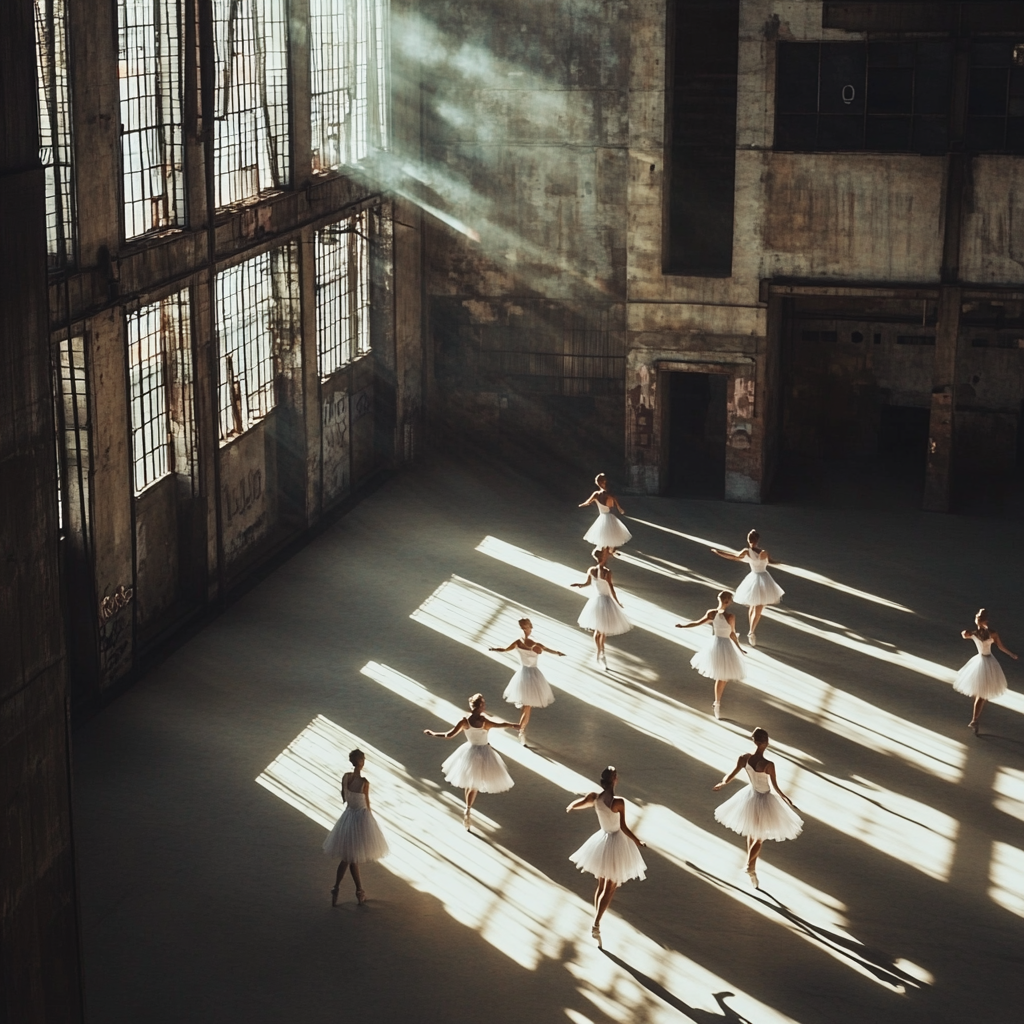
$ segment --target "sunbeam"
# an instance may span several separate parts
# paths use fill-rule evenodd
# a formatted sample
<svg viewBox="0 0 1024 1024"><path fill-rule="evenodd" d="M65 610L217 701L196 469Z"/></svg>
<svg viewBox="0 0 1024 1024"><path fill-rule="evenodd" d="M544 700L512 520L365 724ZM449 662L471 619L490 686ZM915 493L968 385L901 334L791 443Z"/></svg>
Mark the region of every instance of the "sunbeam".
<svg viewBox="0 0 1024 1024"><path fill-rule="evenodd" d="M886 598L848 586L816 572L787 563L780 563L771 565L771 572L779 571L788 573L864 600L910 614L916 614L912 609ZM735 546L718 541L714 541L669 528L659 524L633 517L626 517L630 520L663 532L677 536L706 548L716 548L733 551Z"/></svg>
<svg viewBox="0 0 1024 1024"><path fill-rule="evenodd" d="M392 852L380 865L415 888L438 899L447 913L525 969L534 971L543 959L560 961L575 981L581 995L615 1020L673 1024L680 1019L676 1009L653 994L627 970L615 969L600 950L579 940L589 932L589 904L498 844L482 841L460 827L457 814L437 798L437 785L414 777L400 764L365 740L320 715L255 779L258 784L327 829L342 809L337 783L347 766L346 751L359 746L372 764L375 813L385 828ZM657 944L613 912L608 914L610 939L617 957L692 1008L714 1012L718 1007L714 993L733 992L732 1003L738 1013L761 1024L793 1024L791 1019L753 998L681 954Z"/></svg>
<svg viewBox="0 0 1024 1024"><path fill-rule="evenodd" d="M878 983L901 993L913 981L906 971L895 969L892 961L864 946L846 931L845 905L772 865L762 865L763 891L752 894L744 878L742 885L733 883L721 876L732 874L722 866L745 859L741 848L700 828L665 806L634 800L637 824L651 847L670 862L803 939ZM517 762L569 794L576 795L592 790L595 783L552 758L524 748L502 733L493 733L492 742L505 758ZM361 673L417 706L425 708L444 722L454 722L463 714L452 704L438 697L417 681L385 665L369 661Z"/></svg>
<svg viewBox="0 0 1024 1024"><path fill-rule="evenodd" d="M789 667L759 650L750 650L745 665L747 670L744 684L760 691L769 702L783 710L871 750L898 758L908 765L950 782L959 782L966 759L966 745L899 717L800 670ZM693 652L708 642L708 638L673 628L679 617L618 587L634 625ZM476 550L562 587L580 579L581 573L489 536L478 545Z"/></svg>

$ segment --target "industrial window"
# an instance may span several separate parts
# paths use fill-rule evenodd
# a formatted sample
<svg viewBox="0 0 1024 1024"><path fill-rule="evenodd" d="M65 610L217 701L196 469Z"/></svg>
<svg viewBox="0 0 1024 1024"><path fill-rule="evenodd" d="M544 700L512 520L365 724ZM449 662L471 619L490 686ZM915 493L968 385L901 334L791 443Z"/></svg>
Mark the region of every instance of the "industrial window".
<svg viewBox="0 0 1024 1024"><path fill-rule="evenodd" d="M864 150L890 152L945 153L948 148L949 114L953 59L952 41L944 40L796 43L778 43L775 149L797 151L841 151Z"/></svg>
<svg viewBox="0 0 1024 1024"><path fill-rule="evenodd" d="M183 70L182 44L184 0L118 0L119 72L125 238L134 238L147 232L184 224L182 116Z"/></svg>
<svg viewBox="0 0 1024 1024"><path fill-rule="evenodd" d="M739 7L737 0L677 0L670 8L668 43L668 86L666 224L663 263L665 274L729 277L732 269L737 109Z"/></svg>
<svg viewBox="0 0 1024 1024"><path fill-rule="evenodd" d="M322 379L370 350L370 277L369 210L324 228L316 234L316 277L318 364Z"/></svg>
<svg viewBox="0 0 1024 1024"><path fill-rule="evenodd" d="M127 317L130 384L130 400L135 491L136 495L171 471L190 472L187 462L193 446L191 406L191 355L189 297L186 290L144 307ZM186 465L178 464L184 454ZM187 451L179 452L182 443Z"/></svg>
<svg viewBox="0 0 1024 1024"><path fill-rule="evenodd" d="M289 244L258 256L218 274L216 280L217 330L220 355L219 408L222 443L242 433L268 414L276 404L276 379L280 352L290 346L298 319L299 298L296 246Z"/></svg>
<svg viewBox="0 0 1024 1024"><path fill-rule="evenodd" d="M1024 43L1010 39L975 39L972 44L965 147L970 151L1024 153Z"/></svg>
<svg viewBox="0 0 1024 1024"><path fill-rule="evenodd" d="M359 162L375 150L388 148L389 110L388 0L310 0L313 170L324 171Z"/></svg>
<svg viewBox="0 0 1024 1024"><path fill-rule="evenodd" d="M45 175L45 190L47 249L49 265L54 268L72 263L74 259L74 200L71 162L72 156L72 136L67 51L67 26L64 0L34 0L40 151L40 159Z"/></svg>
<svg viewBox="0 0 1024 1024"><path fill-rule="evenodd" d="M289 178L288 32L285 0L213 0L216 59L215 122L216 135L215 154L216 204L220 208L287 185Z"/></svg>
<svg viewBox="0 0 1024 1024"><path fill-rule="evenodd" d="M78 335L59 339L52 350L57 432L58 496L59 528L71 534L77 544L88 545L91 466L89 409L85 355L85 337Z"/></svg>

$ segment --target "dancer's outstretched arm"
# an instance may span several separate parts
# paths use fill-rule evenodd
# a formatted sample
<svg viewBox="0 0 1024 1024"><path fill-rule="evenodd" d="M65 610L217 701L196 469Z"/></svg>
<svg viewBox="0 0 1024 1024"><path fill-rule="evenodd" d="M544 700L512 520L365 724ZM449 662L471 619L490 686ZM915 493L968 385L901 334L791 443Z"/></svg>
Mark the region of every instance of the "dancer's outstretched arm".
<svg viewBox="0 0 1024 1024"><path fill-rule="evenodd" d="M442 732L426 729L423 730L424 734L432 737L448 739L453 738L468 727L468 722L466 718L463 718L447 732Z"/></svg>
<svg viewBox="0 0 1024 1024"><path fill-rule="evenodd" d="M712 787L713 791L719 790L732 781L740 770L746 765L749 755L744 754L739 756L737 763L733 770L718 783Z"/></svg>
<svg viewBox="0 0 1024 1024"><path fill-rule="evenodd" d="M507 652L516 648L521 644L518 638L506 647L490 647L488 651L495 652Z"/></svg>
<svg viewBox="0 0 1024 1024"><path fill-rule="evenodd" d="M564 652L549 648L544 645L539 643L535 643L533 648L540 647L542 652L551 654L560 657L565 656Z"/></svg>
<svg viewBox="0 0 1024 1024"><path fill-rule="evenodd" d="M990 635L999 649L1000 650L1015 660L1018 660L1018 656L1004 646L998 633L994 631L990 631Z"/></svg>
<svg viewBox="0 0 1024 1024"><path fill-rule="evenodd" d="M581 588L589 586L591 584L593 576L596 570L596 567L592 567L587 571L587 576L585 581L581 583L573 583L569 586L576 588Z"/></svg>
<svg viewBox="0 0 1024 1024"><path fill-rule="evenodd" d="M601 492L595 490L591 495L585 502L579 504L578 507L582 508L596 502Z"/></svg>
<svg viewBox="0 0 1024 1024"><path fill-rule="evenodd" d="M503 729L501 728L518 730L520 727L518 723L510 723L503 720L492 719L482 715L485 724L484 728L489 729L494 728Z"/></svg>
<svg viewBox="0 0 1024 1024"><path fill-rule="evenodd" d="M566 813L576 810L592 807L599 794L595 792L592 792L577 799L569 804L566 808Z"/></svg>
<svg viewBox="0 0 1024 1024"><path fill-rule="evenodd" d="M715 548L710 551L718 556L729 560L740 561L744 560L747 556L747 549L743 549L741 552L734 553Z"/></svg>
<svg viewBox="0 0 1024 1024"><path fill-rule="evenodd" d="M713 620L717 612L717 609L709 609L701 619L683 623L677 623L675 628L690 628L704 624Z"/></svg>

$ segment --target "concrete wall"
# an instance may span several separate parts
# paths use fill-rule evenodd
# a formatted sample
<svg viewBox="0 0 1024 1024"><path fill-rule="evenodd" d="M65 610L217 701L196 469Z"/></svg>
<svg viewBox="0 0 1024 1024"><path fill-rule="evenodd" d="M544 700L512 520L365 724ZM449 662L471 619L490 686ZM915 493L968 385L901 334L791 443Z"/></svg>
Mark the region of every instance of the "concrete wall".
<svg viewBox="0 0 1024 1024"><path fill-rule="evenodd" d="M71 826L67 671L60 605L57 507L54 468L54 418L50 393L46 295L44 181L38 158L32 4L27 0L13 0L0 6L0 245L0 562L4 567L0 583L0 973L0 1020L28 1024L70 1024L83 1020L78 954L77 910Z"/></svg>

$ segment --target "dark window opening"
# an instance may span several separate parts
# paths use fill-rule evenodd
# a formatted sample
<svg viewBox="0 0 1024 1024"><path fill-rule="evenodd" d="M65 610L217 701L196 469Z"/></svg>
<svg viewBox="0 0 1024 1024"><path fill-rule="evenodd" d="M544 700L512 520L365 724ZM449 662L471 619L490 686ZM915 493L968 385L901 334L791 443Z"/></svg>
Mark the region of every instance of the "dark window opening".
<svg viewBox="0 0 1024 1024"><path fill-rule="evenodd" d="M971 52L971 63L968 93L965 147L968 151L1024 153L1024 44L1011 38L973 40Z"/></svg>
<svg viewBox="0 0 1024 1024"><path fill-rule="evenodd" d="M925 346L934 346L936 342L935 336L911 335L898 335L896 341L898 345Z"/></svg>
<svg viewBox="0 0 1024 1024"><path fill-rule="evenodd" d="M731 276L735 174L738 19L738 0L676 0L670 12L670 31L668 39L670 77L668 83L671 113L668 120L665 242L664 271L668 274L722 277Z"/></svg>
<svg viewBox="0 0 1024 1024"><path fill-rule="evenodd" d="M945 153L948 147L948 115L952 78L953 52L951 40L930 40L801 43L779 42L777 64L775 149L795 151L833 151L866 150L892 152Z"/></svg>

